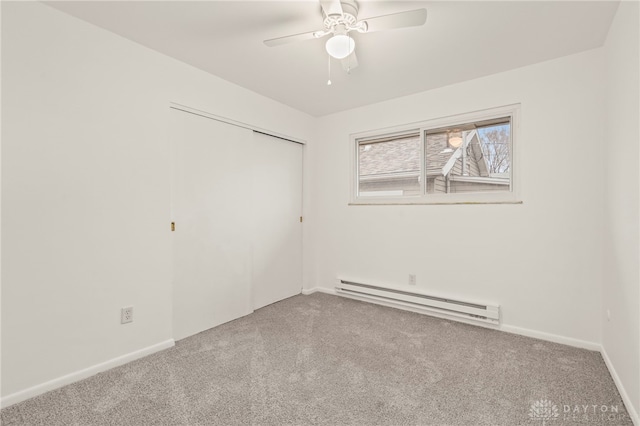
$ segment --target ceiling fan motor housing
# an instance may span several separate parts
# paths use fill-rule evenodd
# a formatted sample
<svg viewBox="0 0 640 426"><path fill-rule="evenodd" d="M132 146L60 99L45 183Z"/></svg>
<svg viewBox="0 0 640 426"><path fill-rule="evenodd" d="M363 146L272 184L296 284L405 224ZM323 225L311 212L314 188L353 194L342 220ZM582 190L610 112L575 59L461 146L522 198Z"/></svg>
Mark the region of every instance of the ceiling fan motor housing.
<svg viewBox="0 0 640 426"><path fill-rule="evenodd" d="M347 32L358 28L357 22L358 6L355 0L341 0L340 2L342 10L342 14L334 13L325 17L324 23L325 29L329 31L334 31L338 25L343 25L347 30Z"/></svg>
<svg viewBox="0 0 640 426"><path fill-rule="evenodd" d="M343 12L343 15L349 15L353 18L354 22L356 21L358 13L358 6L355 0L341 0L341 4Z"/></svg>

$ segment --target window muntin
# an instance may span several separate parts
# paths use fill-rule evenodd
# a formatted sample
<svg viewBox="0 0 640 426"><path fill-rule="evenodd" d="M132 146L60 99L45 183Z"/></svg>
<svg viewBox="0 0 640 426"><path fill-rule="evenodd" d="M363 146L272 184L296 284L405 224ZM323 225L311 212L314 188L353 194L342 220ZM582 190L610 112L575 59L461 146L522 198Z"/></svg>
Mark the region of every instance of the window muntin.
<svg viewBox="0 0 640 426"><path fill-rule="evenodd" d="M514 136L519 113L519 104L429 121L406 126L400 126L382 131L374 131L353 135L355 161L352 200L353 204L442 204L495 203L522 203L518 199L519 194L514 182L515 172ZM415 166L416 156L419 156L419 166Z"/></svg>

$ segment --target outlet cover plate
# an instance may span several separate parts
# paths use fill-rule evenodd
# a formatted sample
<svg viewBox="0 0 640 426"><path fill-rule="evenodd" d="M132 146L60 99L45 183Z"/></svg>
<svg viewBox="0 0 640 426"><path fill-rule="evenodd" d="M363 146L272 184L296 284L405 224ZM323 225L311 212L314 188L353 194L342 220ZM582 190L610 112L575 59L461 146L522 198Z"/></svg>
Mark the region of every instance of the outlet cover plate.
<svg viewBox="0 0 640 426"><path fill-rule="evenodd" d="M124 324L133 322L133 308L134 307L131 306L127 307L123 307L121 310L121 324Z"/></svg>

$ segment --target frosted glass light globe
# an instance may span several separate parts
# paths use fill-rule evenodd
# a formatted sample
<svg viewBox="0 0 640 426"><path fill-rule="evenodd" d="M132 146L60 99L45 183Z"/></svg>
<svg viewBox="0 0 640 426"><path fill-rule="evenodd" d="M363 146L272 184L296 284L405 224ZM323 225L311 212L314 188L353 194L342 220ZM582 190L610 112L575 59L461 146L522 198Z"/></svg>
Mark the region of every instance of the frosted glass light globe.
<svg viewBox="0 0 640 426"><path fill-rule="evenodd" d="M347 35L341 34L337 34L330 38L326 43L326 49L329 55L337 59L342 59L347 57L354 51L355 47L355 42L352 38Z"/></svg>

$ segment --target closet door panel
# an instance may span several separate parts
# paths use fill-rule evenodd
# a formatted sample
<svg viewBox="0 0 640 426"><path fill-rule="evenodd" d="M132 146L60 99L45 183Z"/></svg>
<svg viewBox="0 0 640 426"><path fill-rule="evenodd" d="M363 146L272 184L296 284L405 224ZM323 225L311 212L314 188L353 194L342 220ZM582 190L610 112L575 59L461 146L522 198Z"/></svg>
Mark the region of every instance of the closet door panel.
<svg viewBox="0 0 640 426"><path fill-rule="evenodd" d="M302 165L303 145L254 132L253 145L254 162L252 168L253 181L251 198L254 212L252 237L253 241L253 261L252 272L253 306L256 309L300 293L302 286L302 226L300 222L302 199Z"/></svg>
<svg viewBox="0 0 640 426"><path fill-rule="evenodd" d="M172 166L172 219L177 224L173 236L173 316L174 338L178 340L251 313L252 213L251 193L252 179L250 169L253 132L230 124L171 109L173 154Z"/></svg>

